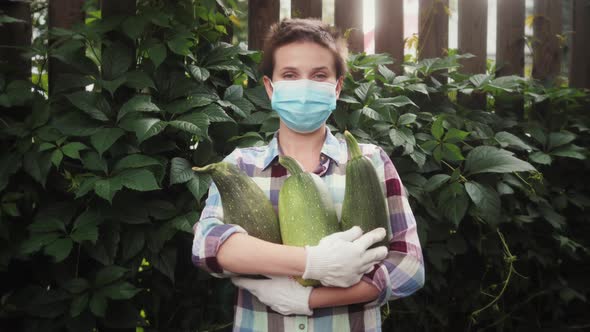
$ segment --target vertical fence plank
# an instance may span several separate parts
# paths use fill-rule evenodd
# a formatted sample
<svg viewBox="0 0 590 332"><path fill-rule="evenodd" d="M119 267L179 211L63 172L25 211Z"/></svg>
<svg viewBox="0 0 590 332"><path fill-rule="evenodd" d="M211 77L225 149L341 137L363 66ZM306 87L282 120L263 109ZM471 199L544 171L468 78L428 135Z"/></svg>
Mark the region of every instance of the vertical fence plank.
<svg viewBox="0 0 590 332"><path fill-rule="evenodd" d="M574 33L572 37L573 41L570 66L570 85L574 87L585 88L590 89L590 0L574 0L573 15L573 25Z"/></svg>
<svg viewBox="0 0 590 332"><path fill-rule="evenodd" d="M524 52L525 4L525 0L498 0L497 14L496 61L498 69L497 76L517 75L522 76L524 73Z"/></svg>
<svg viewBox="0 0 590 332"><path fill-rule="evenodd" d="M85 0L49 0L48 15L49 16L48 21L49 28L62 28L66 29L70 28L76 24L84 22L84 13L82 10L82 6ZM49 61L48 71L49 89L50 94L56 82L57 74L67 73L72 72L72 69L67 65L55 58L51 57ZM50 38L50 43L55 42Z"/></svg>
<svg viewBox="0 0 590 332"><path fill-rule="evenodd" d="M376 0L375 5L375 53L389 53L395 61L392 67L397 74L402 72L401 64L404 58L404 29L403 0Z"/></svg>
<svg viewBox="0 0 590 332"><path fill-rule="evenodd" d="M261 50L263 46L264 40L269 28L273 23L278 22L280 14L280 0L248 0L248 47L252 50Z"/></svg>
<svg viewBox="0 0 590 332"><path fill-rule="evenodd" d="M561 34L562 20L562 5L561 1L549 0L536 0L534 8L535 13L535 17L533 25L535 41L533 43L533 67L532 76L543 81L552 81L560 74L561 60L561 51L557 35Z"/></svg>
<svg viewBox="0 0 590 332"><path fill-rule="evenodd" d="M31 45L31 18L30 3L26 2L9 2L0 2L0 9L7 15L21 20L25 22L5 23L0 27L0 44L8 46L11 48L0 47L0 67L6 76L7 81L14 80L30 80L31 74L31 60L21 57L21 50L11 47L25 47Z"/></svg>
<svg viewBox="0 0 590 332"><path fill-rule="evenodd" d="M449 18L447 13L448 7L448 0L419 0L419 38L418 55L420 59L430 58L443 56L444 50L448 48L448 28Z"/></svg>
<svg viewBox="0 0 590 332"><path fill-rule="evenodd" d="M353 52L360 52L364 51L363 17L363 1L355 0L337 0L335 3L335 25L340 28L343 33L352 28L348 40L349 49Z"/></svg>
<svg viewBox="0 0 590 332"><path fill-rule="evenodd" d="M322 0L291 0L291 17L296 18L317 18L322 19Z"/></svg>
<svg viewBox="0 0 590 332"><path fill-rule="evenodd" d="M466 59L462 61L463 67L461 71L465 73L475 74L478 73L485 73L486 69L487 47L487 34L488 0L459 0L458 5L458 46L460 53L470 53L476 56L470 59Z"/></svg>

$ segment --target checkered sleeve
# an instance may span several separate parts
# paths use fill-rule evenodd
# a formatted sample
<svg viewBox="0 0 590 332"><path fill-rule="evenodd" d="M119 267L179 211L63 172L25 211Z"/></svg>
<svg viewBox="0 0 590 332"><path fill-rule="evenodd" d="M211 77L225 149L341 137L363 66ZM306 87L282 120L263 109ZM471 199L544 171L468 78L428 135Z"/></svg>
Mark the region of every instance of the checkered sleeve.
<svg viewBox="0 0 590 332"><path fill-rule="evenodd" d="M222 268L217 259L217 253L222 244L234 233L248 233L243 228L237 225L223 223L223 210L219 193L217 188L214 183L211 183L205 205L199 220L194 227L194 236L192 248L192 261L194 265L208 272L215 277L223 278L235 276L235 274ZM236 153L232 153L223 161L236 163L235 157Z"/></svg>
<svg viewBox="0 0 590 332"><path fill-rule="evenodd" d="M389 156L380 147L376 147L368 156L372 161L382 182L382 187L386 197L389 214L389 218L392 236L389 241L389 251L387 256L381 263L377 264L372 272L364 276L363 280L375 286L380 292L376 300L366 304L367 307L380 306L389 301L408 296L423 287L425 277L423 256L417 232L416 222L407 198L407 194L396 170Z"/></svg>

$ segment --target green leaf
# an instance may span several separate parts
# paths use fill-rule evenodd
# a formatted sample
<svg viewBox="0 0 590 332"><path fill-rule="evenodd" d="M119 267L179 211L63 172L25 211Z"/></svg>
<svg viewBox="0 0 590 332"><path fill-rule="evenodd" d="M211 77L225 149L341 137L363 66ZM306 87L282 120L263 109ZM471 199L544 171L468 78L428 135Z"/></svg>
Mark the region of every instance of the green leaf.
<svg viewBox="0 0 590 332"><path fill-rule="evenodd" d="M424 191L429 192L431 192L437 189L450 180L450 176L446 174L436 174L430 178L424 187Z"/></svg>
<svg viewBox="0 0 590 332"><path fill-rule="evenodd" d="M68 238L60 238L49 244L45 246L44 250L45 254L49 255L54 257L55 262L60 262L67 258L69 255L73 246L72 240Z"/></svg>
<svg viewBox="0 0 590 332"><path fill-rule="evenodd" d="M457 161L464 160L464 158L459 147L453 144L448 143L444 143L442 146L442 158L449 161Z"/></svg>
<svg viewBox="0 0 590 332"><path fill-rule="evenodd" d="M124 171L120 174L118 176L122 185L130 189L138 191L149 191L154 190L161 189L158 184L155 178L153 173L145 169L130 169Z"/></svg>
<svg viewBox="0 0 590 332"><path fill-rule="evenodd" d="M170 177L170 185L180 183L184 183L192 179L194 172L191 167L191 165L186 159L177 157L171 160Z"/></svg>
<svg viewBox="0 0 590 332"><path fill-rule="evenodd" d="M362 114L374 120L378 121L382 121L383 119L381 115L376 111L368 107L364 107L361 111Z"/></svg>
<svg viewBox="0 0 590 332"><path fill-rule="evenodd" d="M182 115L177 118L178 121L182 121L190 123L198 127L201 133L205 134L210 123L209 124L209 119L207 115L201 112L196 111L198 112L193 112L185 114Z"/></svg>
<svg viewBox="0 0 590 332"><path fill-rule="evenodd" d="M474 86L476 88L481 88L482 85L490 81L490 76L485 74L477 74L470 77L469 80Z"/></svg>
<svg viewBox="0 0 590 332"><path fill-rule="evenodd" d="M201 136L203 135L203 133L199 127L189 122L176 120L173 120L168 123L170 126L184 131L193 134Z"/></svg>
<svg viewBox="0 0 590 332"><path fill-rule="evenodd" d="M570 132L564 131L560 131L562 132L554 132L549 134L548 145L548 150L551 150L557 147L559 147L567 144L573 141L576 137L576 135Z"/></svg>
<svg viewBox="0 0 590 332"><path fill-rule="evenodd" d="M70 236L75 242L80 243L83 241L90 241L94 244L98 238L98 224L102 221L101 217L98 213L88 210L81 214L76 220L72 229Z"/></svg>
<svg viewBox="0 0 590 332"><path fill-rule="evenodd" d="M20 248L20 252L26 255L40 250L45 246L55 241L63 235L63 234L56 232L49 233L32 233L30 238L26 240L21 244Z"/></svg>
<svg viewBox="0 0 590 332"><path fill-rule="evenodd" d="M264 87L262 86L256 86L258 87L246 89L244 92L247 98L251 101L256 105L264 109L268 110L272 110L270 100L268 96Z"/></svg>
<svg viewBox="0 0 590 332"><path fill-rule="evenodd" d="M465 164L465 172L470 175L482 173L504 173L515 172L534 171L535 169L532 165L513 156L513 154L509 151L489 146L478 146L469 152Z"/></svg>
<svg viewBox="0 0 590 332"><path fill-rule="evenodd" d="M583 160L586 159L586 155L583 153L587 153L587 149L581 147L574 144L570 144L568 145L559 147L554 150L550 151L551 155L555 156L566 157Z"/></svg>
<svg viewBox="0 0 590 332"><path fill-rule="evenodd" d="M46 179L48 174L51 167L51 153L47 152L26 152L24 155L24 160L23 167L26 172L44 187L45 187Z"/></svg>
<svg viewBox="0 0 590 332"><path fill-rule="evenodd" d="M556 229L562 229L566 224L567 219L563 216L556 212L548 203L542 203L538 206L541 216L548 222Z"/></svg>
<svg viewBox="0 0 590 332"><path fill-rule="evenodd" d="M126 80L126 76L122 76L117 78L113 80L98 80L98 82L97 83L105 89L110 92L111 96L113 96L115 92L120 86L124 84Z"/></svg>
<svg viewBox="0 0 590 332"><path fill-rule="evenodd" d="M132 119L124 119L119 126L126 130L135 132L137 138L140 143L149 138L161 132L167 126L167 122L156 118L136 118Z"/></svg>
<svg viewBox="0 0 590 332"><path fill-rule="evenodd" d="M529 155L530 160L536 163L545 165L549 165L553 162L551 156L543 152L538 151L533 153Z"/></svg>
<svg viewBox="0 0 590 332"><path fill-rule="evenodd" d="M128 282L119 282L102 288L100 291L102 295L103 294L108 298L115 300L126 300L132 298L142 290L137 288Z"/></svg>
<svg viewBox="0 0 590 332"><path fill-rule="evenodd" d="M104 317L106 312L107 304L106 298L102 295L98 294L93 294L90 300L89 305L91 312L96 316L100 317Z"/></svg>
<svg viewBox="0 0 590 332"><path fill-rule="evenodd" d="M85 149L88 149L88 147L82 143L78 142L72 142L67 144L61 148L62 152L67 156L73 159L80 159L80 155L79 152Z"/></svg>
<svg viewBox="0 0 590 332"><path fill-rule="evenodd" d="M133 61L132 56L133 53L131 49L121 42L116 42L105 48L102 54L102 70L104 79L111 80L118 78L128 71Z"/></svg>
<svg viewBox="0 0 590 332"><path fill-rule="evenodd" d="M161 165L157 159L145 155L139 154L131 154L117 161L113 169L116 173L125 169L138 168L155 165Z"/></svg>
<svg viewBox="0 0 590 332"><path fill-rule="evenodd" d="M82 278L75 278L69 280L62 285L62 287L72 294L79 294L83 292L89 288L89 284L87 280Z"/></svg>
<svg viewBox="0 0 590 332"><path fill-rule="evenodd" d="M532 150L532 148L518 137L510 133L502 131L503 132L498 132L495 134L495 138L499 143L502 148L511 147L513 147L528 151Z"/></svg>
<svg viewBox="0 0 590 332"><path fill-rule="evenodd" d="M112 199L117 191L121 190L123 186L120 180L116 177L112 178L106 178L97 180L94 184L94 189L97 195L102 198L106 200L110 203L112 203Z"/></svg>
<svg viewBox="0 0 590 332"><path fill-rule="evenodd" d="M378 65L378 72L384 77L387 82L392 82L396 75L395 74L395 73L386 66L382 65Z"/></svg>
<svg viewBox="0 0 590 332"><path fill-rule="evenodd" d="M231 85L225 90L224 97L223 99L226 100L230 101L238 99L243 98L243 87L240 85Z"/></svg>
<svg viewBox="0 0 590 332"><path fill-rule="evenodd" d="M380 98L375 101L375 102L380 104L381 105L391 105L395 107L400 108L404 106L411 105L412 105L416 107L418 106L413 102L406 96L395 96L397 97L389 98Z"/></svg>
<svg viewBox="0 0 590 332"><path fill-rule="evenodd" d="M110 265L103 268L96 274L94 282L94 287L101 287L114 282L122 278L129 269L122 267L114 265Z"/></svg>
<svg viewBox="0 0 590 332"><path fill-rule="evenodd" d="M219 105L215 104L209 104L202 112L202 113L207 115L209 121L212 122L231 122L235 123L234 119L229 116ZM267 113L258 112L257 114L261 113L267 115Z"/></svg>
<svg viewBox="0 0 590 332"><path fill-rule="evenodd" d="M188 181L187 186L189 190L198 201L207 193L211 180L209 175L202 174L198 174L194 173L192 180Z"/></svg>
<svg viewBox="0 0 590 332"><path fill-rule="evenodd" d="M119 128L103 128L98 132L90 137L91 143L96 150L100 156L112 146L119 138L125 134L123 130Z"/></svg>
<svg viewBox="0 0 590 332"><path fill-rule="evenodd" d="M148 23L144 16L128 16L122 23L122 27L123 31L130 39L134 40L140 37Z"/></svg>
<svg viewBox="0 0 590 332"><path fill-rule="evenodd" d="M58 168L61 163L63 159L63 153L60 149L56 149L52 152L51 157L51 161L53 165L55 165L56 168Z"/></svg>
<svg viewBox="0 0 590 332"><path fill-rule="evenodd" d="M446 218L453 222L453 223L457 228L466 213L469 205L469 198L463 185L457 182L454 182L442 189L438 197L438 207Z"/></svg>
<svg viewBox="0 0 590 332"><path fill-rule="evenodd" d="M108 121L108 118L104 111L107 104L98 93L91 92L87 91L79 91L66 95L66 98L75 106L82 111L87 114L92 118L101 121Z"/></svg>
<svg viewBox="0 0 590 332"><path fill-rule="evenodd" d="M170 221L170 225L176 229L193 235L193 226L199 218L199 215L195 210L184 215L177 217Z"/></svg>
<svg viewBox="0 0 590 332"><path fill-rule="evenodd" d="M444 138L445 143L454 143L462 141L471 133L454 128L450 128L452 129L449 129Z"/></svg>
<svg viewBox="0 0 590 332"><path fill-rule="evenodd" d="M501 214L501 204L500 197L498 194L492 187L486 186L474 181L465 182L465 188L469 196L481 213L482 218L490 225L495 226L500 222Z"/></svg>
<svg viewBox="0 0 590 332"><path fill-rule="evenodd" d="M70 316L73 317L77 317L87 308L89 300L89 293L85 293L75 297L71 304L70 309Z"/></svg>
<svg viewBox="0 0 590 332"><path fill-rule="evenodd" d="M398 129L392 128L389 132L389 136L394 146L401 146L409 140L409 138L404 131Z"/></svg>
<svg viewBox="0 0 590 332"><path fill-rule="evenodd" d="M403 113L398 119L398 125L401 126L408 125L415 122L417 115L412 113Z"/></svg>
<svg viewBox="0 0 590 332"><path fill-rule="evenodd" d="M405 89L412 91L418 92L423 94L428 95L429 94L426 85L422 83L418 83L414 84L410 84L406 86L405 85Z"/></svg>
<svg viewBox="0 0 590 332"><path fill-rule="evenodd" d="M181 55L186 56L190 53L190 49L194 44L190 37L190 34L186 35L184 33L180 33L172 39L167 42L169 49L174 53Z"/></svg>
<svg viewBox="0 0 590 332"><path fill-rule="evenodd" d="M127 101L121 108L117 116L118 121L126 115L132 112L159 112L160 110L156 105L151 102L150 96L146 95L136 95Z"/></svg>
<svg viewBox="0 0 590 332"><path fill-rule="evenodd" d="M206 81L209 77L210 76L210 72L205 68L199 67L195 65L189 65L189 72L191 73L192 77L196 79L198 81L202 82Z"/></svg>
<svg viewBox="0 0 590 332"><path fill-rule="evenodd" d="M66 231L64 221L58 219L54 217L42 217L37 219L31 224L26 228L33 232L39 232L37 233L46 232L50 232L59 231L64 232Z"/></svg>
<svg viewBox="0 0 590 332"><path fill-rule="evenodd" d="M166 46L162 44L157 44L148 49L147 53L148 53L149 57L153 63L155 68L159 67L159 65L163 62L166 57L167 53Z"/></svg>
<svg viewBox="0 0 590 332"><path fill-rule="evenodd" d="M146 72L142 71L133 71L125 73L125 85L135 89L140 89L149 88L156 89L155 84L150 76Z"/></svg>
<svg viewBox="0 0 590 332"><path fill-rule="evenodd" d="M443 122L443 117L438 117L432 124L431 131L432 135L438 140L442 140L441 139L444 133Z"/></svg>
<svg viewBox="0 0 590 332"><path fill-rule="evenodd" d="M82 162L85 168L89 170L97 171L101 171L105 174L108 174L108 166L106 160L100 157L97 152L93 151L89 151L82 153Z"/></svg>

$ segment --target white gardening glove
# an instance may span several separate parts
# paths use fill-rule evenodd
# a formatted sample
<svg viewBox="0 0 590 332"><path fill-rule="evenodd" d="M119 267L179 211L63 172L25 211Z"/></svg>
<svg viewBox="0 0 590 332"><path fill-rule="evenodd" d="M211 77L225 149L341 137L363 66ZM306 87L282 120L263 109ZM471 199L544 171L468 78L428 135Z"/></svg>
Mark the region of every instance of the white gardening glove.
<svg viewBox="0 0 590 332"><path fill-rule="evenodd" d="M382 246L367 250L371 245L382 240L386 236L386 232L384 228L377 228L363 235L360 227L355 226L348 230L343 232L338 232L325 237L315 246L306 246L306 267L302 278L319 280L324 286L349 287L359 282L364 274L372 271L374 265L383 260L387 255L388 251L386 247Z"/></svg>
<svg viewBox="0 0 590 332"><path fill-rule="evenodd" d="M291 277L281 276L272 276L271 279L255 279L236 277L231 278L232 282L237 286L248 290L262 302L274 310L284 315L298 314L299 315L312 315L313 311L309 307L309 298L313 288L303 286Z"/></svg>

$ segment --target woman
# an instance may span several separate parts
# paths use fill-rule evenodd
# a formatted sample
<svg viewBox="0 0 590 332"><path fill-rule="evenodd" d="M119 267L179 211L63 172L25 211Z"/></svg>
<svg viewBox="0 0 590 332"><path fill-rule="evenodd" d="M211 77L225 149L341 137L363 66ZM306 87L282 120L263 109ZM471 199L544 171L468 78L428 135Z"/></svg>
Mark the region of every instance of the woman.
<svg viewBox="0 0 590 332"><path fill-rule="evenodd" d="M382 149L370 144L361 144L362 153L371 159L382 181L387 198L392 234L388 247L367 248L385 237L385 229L377 229L365 234L357 227L325 237L317 246L295 247L270 243L250 236L240 226L223 224L223 211L216 187L212 183L206 204L196 228L193 249L193 263L217 277L232 277L232 282L239 287L233 331L379 331L381 323L379 307L389 300L407 296L423 286L424 280L423 260L414 218L398 175L390 159ZM271 28L265 42L262 68L264 84L273 108L280 116L280 127L268 146L235 149L225 160L235 164L249 175L267 194L276 210L278 202L278 192L288 173L278 162L278 155L288 155L299 161L306 171L318 174L328 186L339 216L344 194L345 172L348 155L345 142L335 138L324 124L336 105L336 101L341 91L346 70L347 46L339 34L321 21L304 19L285 19ZM300 276L321 281L323 287L303 287L288 276ZM264 274L272 278L260 280L239 277L240 274Z"/></svg>

